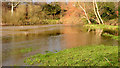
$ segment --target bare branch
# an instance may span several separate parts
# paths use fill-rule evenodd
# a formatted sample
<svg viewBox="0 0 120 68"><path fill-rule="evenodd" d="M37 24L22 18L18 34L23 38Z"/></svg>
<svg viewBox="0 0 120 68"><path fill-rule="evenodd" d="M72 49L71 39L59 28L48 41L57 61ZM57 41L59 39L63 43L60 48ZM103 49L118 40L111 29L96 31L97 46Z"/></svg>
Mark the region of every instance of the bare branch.
<svg viewBox="0 0 120 68"><path fill-rule="evenodd" d="M21 2L16 2L18 3L14 5L14 7L18 6L20 3Z"/></svg>
<svg viewBox="0 0 120 68"><path fill-rule="evenodd" d="M84 8L79 4L79 1L78 4L80 8L82 8L82 9L84 11L87 19L90 25L91 23L89 19L85 9L84 9L86 7L84 6ZM85 5L85 4L84 5Z"/></svg>

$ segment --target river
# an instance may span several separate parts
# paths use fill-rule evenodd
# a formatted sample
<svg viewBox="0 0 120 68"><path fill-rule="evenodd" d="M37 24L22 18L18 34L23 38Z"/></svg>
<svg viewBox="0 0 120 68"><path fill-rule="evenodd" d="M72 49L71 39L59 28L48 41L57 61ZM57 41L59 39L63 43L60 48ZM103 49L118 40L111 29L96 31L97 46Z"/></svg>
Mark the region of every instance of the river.
<svg viewBox="0 0 120 68"><path fill-rule="evenodd" d="M100 44L108 45L113 46L118 45L116 40L109 39L98 35L95 31L89 31L89 30L84 28L80 25L61 25L59 24L55 25L46 25L28 26L3 26L2 29L2 65L5 66L13 65L18 66L22 66L26 65L24 63L25 56L26 57L39 53L45 54L44 53L48 52L46 51L50 51L54 52L69 48L71 48L81 46L93 45Z"/></svg>

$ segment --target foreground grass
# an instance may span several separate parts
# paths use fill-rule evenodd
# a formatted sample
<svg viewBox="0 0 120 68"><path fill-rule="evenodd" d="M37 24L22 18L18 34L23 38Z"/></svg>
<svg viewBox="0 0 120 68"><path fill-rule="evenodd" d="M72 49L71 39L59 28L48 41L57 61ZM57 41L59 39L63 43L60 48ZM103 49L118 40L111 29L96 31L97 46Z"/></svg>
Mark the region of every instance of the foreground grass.
<svg viewBox="0 0 120 68"><path fill-rule="evenodd" d="M87 24L83 26L88 27L92 29L98 29L96 28L105 29L114 29L112 30L118 29L118 26L109 25L99 24L101 25L95 24L89 24L91 25Z"/></svg>
<svg viewBox="0 0 120 68"><path fill-rule="evenodd" d="M109 46L100 45L96 46L83 46L75 48L67 49L64 50L59 52L55 53L50 52L46 54L37 54L33 56L27 57L24 62L29 65L33 65L46 66L117 66L118 64L118 46Z"/></svg>

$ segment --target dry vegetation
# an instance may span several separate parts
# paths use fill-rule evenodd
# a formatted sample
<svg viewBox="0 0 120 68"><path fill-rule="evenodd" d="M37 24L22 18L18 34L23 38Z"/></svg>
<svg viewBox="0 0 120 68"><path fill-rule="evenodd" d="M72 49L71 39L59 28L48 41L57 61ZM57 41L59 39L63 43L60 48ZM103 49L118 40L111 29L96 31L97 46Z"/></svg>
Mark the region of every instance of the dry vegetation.
<svg viewBox="0 0 120 68"><path fill-rule="evenodd" d="M26 25L43 24L50 24L54 22L56 22L56 23L53 24L57 24L61 22L65 24L77 24L82 23L87 24L85 23L94 24L105 24L107 23L108 25L112 23L114 26L114 24L119 25L115 23L117 23L118 13L117 14L118 10L118 6L117 3L111 2L113 3L109 2L107 3L101 2L103 3L98 2L100 3L94 3L97 4L97 8L92 1L88 3L88 2L83 3L85 2L79 3L81 2L69 2L71 3L66 4L68 3L53 3L49 4L45 3L29 3L23 4L25 3L21 3L16 7L14 8L14 12L15 13L11 14L11 5L8 5L12 3L3 3L2 10L3 8L2 12L3 10L2 17L2 22L4 26L4 24L9 25ZM95 12L100 14L101 17L100 18L98 14L96 15L95 16ZM26 17L26 13L28 13L28 14ZM100 22L103 20L103 23ZM28 7L25 6L28 5ZM27 19L25 18L27 17ZM56 21L57 19L57 22Z"/></svg>

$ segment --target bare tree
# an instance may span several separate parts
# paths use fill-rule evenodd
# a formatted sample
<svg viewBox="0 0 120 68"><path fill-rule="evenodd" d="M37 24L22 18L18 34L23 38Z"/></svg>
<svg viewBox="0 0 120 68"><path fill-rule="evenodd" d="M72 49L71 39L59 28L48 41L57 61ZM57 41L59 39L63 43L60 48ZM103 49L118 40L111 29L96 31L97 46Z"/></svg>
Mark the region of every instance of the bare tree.
<svg viewBox="0 0 120 68"><path fill-rule="evenodd" d="M12 2L11 5L11 15L13 15L14 9L16 7L21 3L19 2L16 3Z"/></svg>
<svg viewBox="0 0 120 68"><path fill-rule="evenodd" d="M98 16L96 10L96 8L94 0L93 1L93 5L95 16L97 17L97 21L100 25L101 24Z"/></svg>
<svg viewBox="0 0 120 68"><path fill-rule="evenodd" d="M91 24L91 21L90 21L86 11L85 8L85 3L84 5L84 9L79 3L78 1L78 3L79 7L84 11L86 18L87 19L89 24Z"/></svg>
<svg viewBox="0 0 120 68"><path fill-rule="evenodd" d="M98 7L96 1L97 0L95 0L96 10L101 23L104 24L102 19L99 13Z"/></svg>

